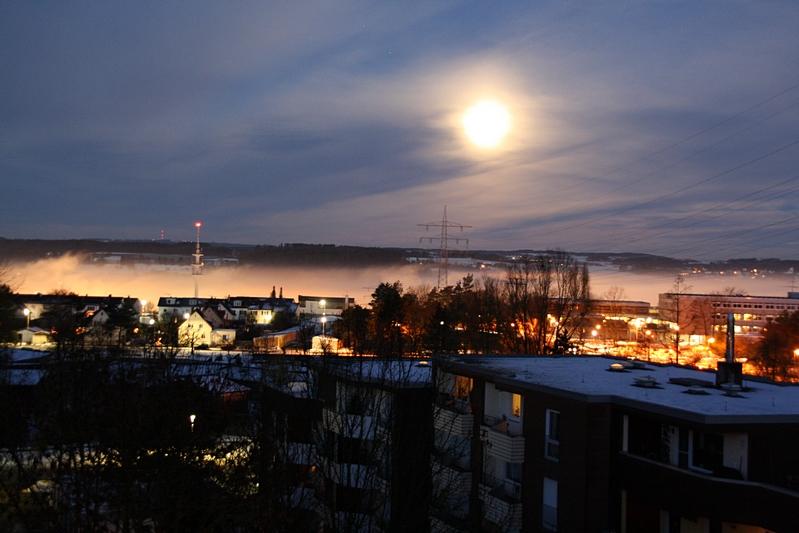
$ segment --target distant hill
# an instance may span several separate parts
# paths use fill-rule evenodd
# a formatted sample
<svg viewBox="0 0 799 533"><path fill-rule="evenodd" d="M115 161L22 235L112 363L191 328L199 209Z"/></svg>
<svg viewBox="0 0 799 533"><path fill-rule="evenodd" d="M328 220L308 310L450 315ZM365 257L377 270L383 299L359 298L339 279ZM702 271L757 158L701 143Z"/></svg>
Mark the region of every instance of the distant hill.
<svg viewBox="0 0 799 533"><path fill-rule="evenodd" d="M242 265L306 265L340 267L378 266L403 264L406 254L403 249L312 244L249 245L202 243L202 250L205 257L234 258ZM0 258L10 261L32 261L69 255L81 255L91 258L100 255L124 254L122 262L126 262L147 259L158 262L167 258L170 263L191 263L196 244L192 242L105 240L84 239L78 240L29 240L0 238Z"/></svg>
<svg viewBox="0 0 799 533"><path fill-rule="evenodd" d="M234 258L239 265L316 266L343 268L401 265L410 257L436 256L436 250L417 248L410 249L375 247L344 246L329 244L288 243L277 245L248 245L224 243L201 243L205 258ZM193 260L194 242L109 240L103 239L45 240L6 239L0 237L0 260L15 261L31 261L73 254L85 256L87 260L95 260L103 255L120 254L122 263L142 261L189 265ZM742 258L719 261L701 262L688 259L677 259L641 253L572 253L584 259L590 264L614 266L620 270L633 273L658 271L663 272L726 272L737 271L755 273L799 274L799 260L787 260L772 258ZM545 250L524 249L508 251L477 250L453 252L452 256L467 256L477 261L501 263L522 256L535 256Z"/></svg>

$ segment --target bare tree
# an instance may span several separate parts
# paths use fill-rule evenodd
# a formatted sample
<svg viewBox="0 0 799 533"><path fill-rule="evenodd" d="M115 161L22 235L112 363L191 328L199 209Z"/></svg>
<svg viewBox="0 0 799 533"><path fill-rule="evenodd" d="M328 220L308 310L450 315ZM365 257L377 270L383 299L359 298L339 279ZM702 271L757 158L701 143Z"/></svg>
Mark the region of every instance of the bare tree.
<svg viewBox="0 0 799 533"><path fill-rule="evenodd" d="M689 310L686 304L687 299L685 297L690 291L692 287L688 285L682 275L678 275L675 279L670 291L665 294L665 298L661 305L661 316L671 323L670 329L664 332L664 343L672 345L675 353L675 362L679 364L680 356L681 328L686 324L689 314Z"/></svg>
<svg viewBox="0 0 799 533"><path fill-rule="evenodd" d="M503 323L504 342L512 353L562 353L569 350L571 339L582 323L581 319L590 308L590 287L587 266L578 264L567 252L554 251L512 264L508 267L504 298L506 311Z"/></svg>

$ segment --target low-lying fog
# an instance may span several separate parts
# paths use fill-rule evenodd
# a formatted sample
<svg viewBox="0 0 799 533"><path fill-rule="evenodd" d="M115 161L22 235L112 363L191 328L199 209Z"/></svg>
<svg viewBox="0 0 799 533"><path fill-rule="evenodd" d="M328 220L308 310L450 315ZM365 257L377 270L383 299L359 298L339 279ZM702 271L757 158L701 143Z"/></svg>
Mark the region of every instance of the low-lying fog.
<svg viewBox="0 0 799 533"><path fill-rule="evenodd" d="M295 298L299 295L350 296L359 304L368 305L373 289L381 282L401 281L404 287L423 285L432 287L437 283L438 273L436 265L408 266L354 269L241 267L206 268L198 280L200 297L255 296L269 296L273 287L279 292L282 287L284 297ZM80 294L99 295L132 296L155 303L163 296L186 297L194 295L195 278L188 267L107 265L86 264L73 256L21 264L11 264L7 275L14 290L23 293L47 293L62 289ZM593 296L600 297L611 285L624 288L626 299L646 301L657 306L658 293L670 291L675 279L673 274L658 275L622 273L605 268L595 268L590 271ZM686 284L692 288L688 292L705 293L732 287L751 295L784 295L792 289L792 276L776 275L754 278L743 275L715 275L698 274L686 276ZM484 276L505 276L502 270L467 270L450 267L449 282L453 284L470 272L478 280Z"/></svg>

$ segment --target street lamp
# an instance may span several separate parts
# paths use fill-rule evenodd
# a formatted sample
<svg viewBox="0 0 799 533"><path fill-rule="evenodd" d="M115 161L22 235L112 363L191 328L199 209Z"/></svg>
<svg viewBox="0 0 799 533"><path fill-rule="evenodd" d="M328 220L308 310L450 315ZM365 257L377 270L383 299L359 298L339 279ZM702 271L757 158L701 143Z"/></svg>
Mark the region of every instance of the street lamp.
<svg viewBox="0 0 799 533"><path fill-rule="evenodd" d="M27 328L30 328L30 316L31 312L30 309L26 308L23 310L23 314L26 316L27 322Z"/></svg>
<svg viewBox="0 0 799 533"><path fill-rule="evenodd" d="M325 336L326 321L325 310L326 301L322 298L319 302L319 305L322 311L322 315L321 321L323 325L323 336Z"/></svg>
<svg viewBox="0 0 799 533"><path fill-rule="evenodd" d="M196 415L192 414L189 417L191 428L192 434L194 431L194 425L196 417Z"/></svg>

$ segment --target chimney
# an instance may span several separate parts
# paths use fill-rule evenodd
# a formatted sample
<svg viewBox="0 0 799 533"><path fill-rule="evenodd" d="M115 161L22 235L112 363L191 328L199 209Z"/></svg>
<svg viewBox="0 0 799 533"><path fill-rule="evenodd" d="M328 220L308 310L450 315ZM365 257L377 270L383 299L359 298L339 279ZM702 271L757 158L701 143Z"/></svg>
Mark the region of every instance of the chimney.
<svg viewBox="0 0 799 533"><path fill-rule="evenodd" d="M726 384L734 384L742 387L742 363L735 362L735 321L734 314L727 314L727 321L725 361L718 363L716 378L716 386L719 387Z"/></svg>
<svg viewBox="0 0 799 533"><path fill-rule="evenodd" d="M727 316L726 342L725 361L728 363L734 363L735 359L734 353L735 349L735 321L734 314L729 313Z"/></svg>

